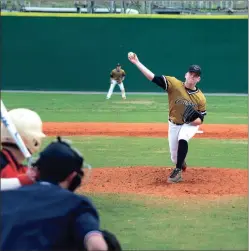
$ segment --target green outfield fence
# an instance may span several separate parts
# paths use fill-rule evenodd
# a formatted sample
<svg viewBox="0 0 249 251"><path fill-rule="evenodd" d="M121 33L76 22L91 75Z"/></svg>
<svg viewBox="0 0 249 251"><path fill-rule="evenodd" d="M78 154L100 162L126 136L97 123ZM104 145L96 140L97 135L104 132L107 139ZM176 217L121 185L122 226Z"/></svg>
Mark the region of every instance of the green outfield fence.
<svg viewBox="0 0 249 251"><path fill-rule="evenodd" d="M137 53L141 61L155 73L175 76L183 80L189 64L200 64L203 70L203 74L200 87L203 91L211 93L248 93L248 16L238 15L213 16L209 15L117 15L85 14L18 13L2 13L2 51L1 55L2 67L1 81L3 90L85 91L106 91L109 85L109 73L115 66L119 62L127 73L125 84L127 92L148 92L161 91L156 87L150 84L127 58L127 52L132 51Z"/></svg>

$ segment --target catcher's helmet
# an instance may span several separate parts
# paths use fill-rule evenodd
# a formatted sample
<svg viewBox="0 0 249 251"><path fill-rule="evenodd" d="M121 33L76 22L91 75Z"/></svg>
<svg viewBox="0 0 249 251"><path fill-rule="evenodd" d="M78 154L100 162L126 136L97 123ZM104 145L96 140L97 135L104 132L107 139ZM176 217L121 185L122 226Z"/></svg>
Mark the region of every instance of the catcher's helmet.
<svg viewBox="0 0 249 251"><path fill-rule="evenodd" d="M201 75L201 67L197 65L192 65L190 66L188 71L190 72L194 72L195 73L199 76Z"/></svg>
<svg viewBox="0 0 249 251"><path fill-rule="evenodd" d="M32 165L38 168L40 175L39 180L47 181L52 183L57 184L65 180L71 173L76 172L77 175L72 182L69 190L74 191L81 183L82 177L83 179L84 174L82 169L88 165L84 163L84 159L80 152L76 149L71 147L69 142L61 139L61 137L57 137L56 141L51 143L41 152L39 157L37 161Z"/></svg>
<svg viewBox="0 0 249 251"><path fill-rule="evenodd" d="M23 108L16 108L18 109L13 109L8 112L10 118L15 126L26 146L31 153L37 152L41 146L42 140L45 136L45 135L42 131L42 122L40 116L35 112L29 109ZM1 128L1 143L8 143L15 144L15 142L5 126L2 123Z"/></svg>

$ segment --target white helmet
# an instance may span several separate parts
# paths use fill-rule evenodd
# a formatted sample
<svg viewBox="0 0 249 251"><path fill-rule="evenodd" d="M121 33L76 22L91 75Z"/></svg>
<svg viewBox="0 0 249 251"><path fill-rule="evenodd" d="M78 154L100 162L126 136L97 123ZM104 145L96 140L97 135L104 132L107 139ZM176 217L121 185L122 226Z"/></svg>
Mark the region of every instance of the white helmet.
<svg viewBox="0 0 249 251"><path fill-rule="evenodd" d="M45 136L45 135L42 131L42 122L40 116L35 112L31 110L24 108L16 108L18 109L13 109L8 112L10 118L16 127L16 128L25 144L28 149L32 154L38 151L41 146L42 140ZM4 125L2 123L1 125L1 143L15 143L15 142Z"/></svg>

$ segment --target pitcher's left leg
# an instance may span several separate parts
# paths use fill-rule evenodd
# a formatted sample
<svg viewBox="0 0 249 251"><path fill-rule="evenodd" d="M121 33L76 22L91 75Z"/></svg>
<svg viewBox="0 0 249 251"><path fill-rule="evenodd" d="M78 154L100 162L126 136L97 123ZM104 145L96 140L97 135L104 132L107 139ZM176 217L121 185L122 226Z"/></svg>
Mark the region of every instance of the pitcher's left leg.
<svg viewBox="0 0 249 251"><path fill-rule="evenodd" d="M177 157L178 143L178 139L179 133L181 129L182 126L180 125L176 125L169 121L168 122L168 136L169 148L171 157L171 161L175 164L177 163Z"/></svg>

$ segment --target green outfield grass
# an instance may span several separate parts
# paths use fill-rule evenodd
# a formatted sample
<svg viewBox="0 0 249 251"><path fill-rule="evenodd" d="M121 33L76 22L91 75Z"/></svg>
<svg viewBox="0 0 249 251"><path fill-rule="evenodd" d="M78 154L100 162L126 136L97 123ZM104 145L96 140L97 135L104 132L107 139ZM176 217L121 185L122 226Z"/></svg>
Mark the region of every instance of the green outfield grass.
<svg viewBox="0 0 249 251"><path fill-rule="evenodd" d="M127 100L124 102L119 94L114 94L111 100L106 100L104 95L76 94L43 94L21 93L2 93L2 97L8 109L22 106L25 107L31 108L38 112L44 121L57 121L110 122L167 122L168 114L168 102L167 95L127 95ZM248 97L207 96L207 115L204 123L231 124L248 124Z"/></svg>
<svg viewBox="0 0 249 251"><path fill-rule="evenodd" d="M101 217L101 226L116 233L122 244L124 250L247 250L248 242L248 229L247 198L231 197L209 200L202 198L166 198L149 196L101 194L88 193L98 209ZM120 95L114 95L111 100L105 100L105 95L90 95L2 93L2 98L8 109L19 107L25 107L33 109L39 113L44 121L91 121L100 122L104 121L123 122L167 122L168 110L167 95L127 95L127 101L122 101ZM125 137L76 136L67 138L73 141L73 145L81 150L85 158L94 168L138 165L163 166L172 166L170 158L167 138ZM201 139L193 138L189 144L189 152L187 161L190 166L196 166L224 168L237 168L246 169L248 160L248 140L229 140ZM247 97L213 97L207 96L207 108L208 114L204 123L214 123L247 124L248 117ZM54 137L47 137L42 147L46 146Z"/></svg>
<svg viewBox="0 0 249 251"><path fill-rule="evenodd" d="M209 201L208 203L204 201L178 200L173 200L157 198L132 196L102 196L92 196L93 201L97 206L100 211L100 215L102 218L102 224L103 228L107 228L116 233L122 243L124 250L202 250L247 250L248 241L247 230L247 198L222 199L218 201Z"/></svg>
<svg viewBox="0 0 249 251"><path fill-rule="evenodd" d="M170 157L167 138L151 138L129 137L100 137L94 136L92 137L65 137L68 139L72 140L73 144L83 153L87 161L94 167L136 166L138 165L155 166L173 166ZM235 168L247 168L247 163L248 159L247 155L248 149L248 144L246 140L222 140L196 139L192 139L189 143L188 165L193 166L212 167ZM43 145L47 145L53 138L47 138Z"/></svg>

